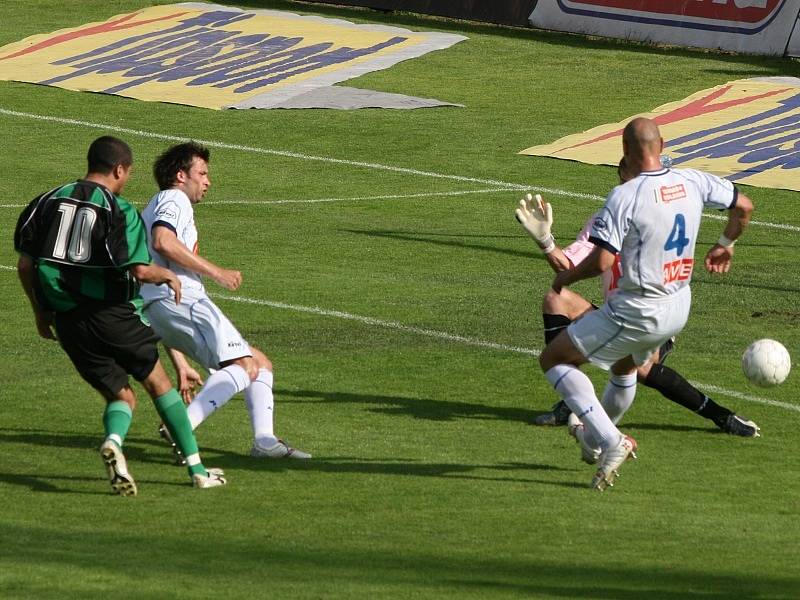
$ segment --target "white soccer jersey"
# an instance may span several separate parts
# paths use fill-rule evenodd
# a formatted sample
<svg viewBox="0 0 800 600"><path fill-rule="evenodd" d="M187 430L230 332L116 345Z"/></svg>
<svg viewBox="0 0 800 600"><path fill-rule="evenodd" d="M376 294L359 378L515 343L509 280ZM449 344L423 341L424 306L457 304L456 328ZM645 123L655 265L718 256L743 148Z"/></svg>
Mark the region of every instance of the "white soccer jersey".
<svg viewBox="0 0 800 600"><path fill-rule="evenodd" d="M727 210L735 205L737 192L732 183L713 175L690 169L664 169L645 173L613 189L603 208L594 220L589 241L621 256L622 276L618 282L618 289L625 295L652 297L668 296L676 293L689 284L694 264L694 251L704 206Z"/></svg>
<svg viewBox="0 0 800 600"><path fill-rule="evenodd" d="M152 228L156 225L165 226L175 233L179 241L197 255L198 249L198 235L194 222L192 205L187 195L181 190L171 189L158 192L150 201L142 213L147 233L149 251L154 263L169 269L177 274L181 282L183 295L188 298L196 298L206 294L200 275L171 262L156 252L152 245ZM169 297L173 294L167 285L143 284L140 292L146 302Z"/></svg>

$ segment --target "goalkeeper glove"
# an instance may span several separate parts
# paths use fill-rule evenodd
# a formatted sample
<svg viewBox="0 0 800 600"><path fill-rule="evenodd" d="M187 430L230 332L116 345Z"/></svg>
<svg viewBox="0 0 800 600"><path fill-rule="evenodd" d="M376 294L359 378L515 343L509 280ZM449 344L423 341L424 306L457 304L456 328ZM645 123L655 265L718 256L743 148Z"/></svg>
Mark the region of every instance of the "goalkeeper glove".
<svg viewBox="0 0 800 600"><path fill-rule="evenodd" d="M547 254L553 251L556 246L551 230L553 219L551 203L544 203L538 194L534 197L528 193L525 198L521 199L515 213L516 218L529 235L534 239L542 251Z"/></svg>

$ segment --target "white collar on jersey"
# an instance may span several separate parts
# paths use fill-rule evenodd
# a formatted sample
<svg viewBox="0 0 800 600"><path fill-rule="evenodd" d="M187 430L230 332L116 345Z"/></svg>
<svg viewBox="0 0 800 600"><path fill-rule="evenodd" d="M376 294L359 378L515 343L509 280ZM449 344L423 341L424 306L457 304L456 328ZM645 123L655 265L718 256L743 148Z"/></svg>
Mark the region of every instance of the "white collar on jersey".
<svg viewBox="0 0 800 600"><path fill-rule="evenodd" d="M667 168L663 168L656 171L644 171L639 174L642 176L657 176L662 175L670 171L671 170Z"/></svg>

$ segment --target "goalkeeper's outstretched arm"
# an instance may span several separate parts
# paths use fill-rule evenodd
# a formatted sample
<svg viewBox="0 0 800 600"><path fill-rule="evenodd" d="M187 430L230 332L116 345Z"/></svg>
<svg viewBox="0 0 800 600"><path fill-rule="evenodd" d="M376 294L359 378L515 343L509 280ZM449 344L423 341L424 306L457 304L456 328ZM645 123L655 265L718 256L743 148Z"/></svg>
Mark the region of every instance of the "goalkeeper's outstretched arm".
<svg viewBox="0 0 800 600"><path fill-rule="evenodd" d="M548 203L544 203L540 195L533 196L529 193L519 201L519 205L515 212L515 217L522 227L534 240L542 251L551 268L557 273L572 268L572 264L563 251L556 243L551 231L553 220L552 206Z"/></svg>

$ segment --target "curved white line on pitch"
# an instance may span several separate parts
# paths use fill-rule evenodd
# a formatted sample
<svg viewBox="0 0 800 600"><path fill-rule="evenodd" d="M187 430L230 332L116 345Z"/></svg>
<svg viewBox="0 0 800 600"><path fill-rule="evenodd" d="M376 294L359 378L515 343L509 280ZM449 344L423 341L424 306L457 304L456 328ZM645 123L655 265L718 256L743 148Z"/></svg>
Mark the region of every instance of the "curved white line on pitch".
<svg viewBox="0 0 800 600"><path fill-rule="evenodd" d="M382 170L441 179L478 183L514 190L599 201L605 200L604 196L558 189L456 175L452 175L380 164L304 154L295 152L255 147L208 140L195 140L209 147L228 149L261 154L273 155L359 167L377 170ZM118 132L149 138L175 142L187 141L191 138L84 121L73 119L29 113L0 108L0 115L30 119ZM790 231L800 231L800 226L767 222L751 221L751 224ZM0 208L21 208L16 205L0 205ZM716 219L726 219L717 215L703 215L709 218Z"/></svg>
<svg viewBox="0 0 800 600"><path fill-rule="evenodd" d="M367 317L339 311L284 303L222 294L213 294L213 296L220 299L243 303L276 308L360 322L367 325L380 327L461 343L465 345L501 350L537 356L541 353L537 350L502 344L434 330L409 326L396 322Z"/></svg>
<svg viewBox="0 0 800 600"><path fill-rule="evenodd" d="M752 396L713 385L690 381L691 384L699 389L707 391L712 393L716 393L743 400L783 408L800 412L800 406L788 403Z"/></svg>
<svg viewBox="0 0 800 600"><path fill-rule="evenodd" d="M409 194L401 194L351 197L307 199L283 200L234 200L204 201L203 205L265 205L306 203L310 204L317 203L355 201L383 200L388 199L408 199L432 197L453 196L499 192L508 191L520 191L516 188L493 188L489 189L451 191L443 192L432 192Z"/></svg>
<svg viewBox="0 0 800 600"><path fill-rule="evenodd" d="M194 139L199 143L211 148L220 148L260 154L272 155L335 164L339 164L370 169L388 171L412 175L467 182L500 187L508 187L520 190L528 190L527 185L464 176L444 174L402 167L312 155L289 151L256 147L210 140ZM28 113L0 108L0 114L11 116L78 126L109 131L174 142L183 142L194 138L183 136L178 136L72 119Z"/></svg>

